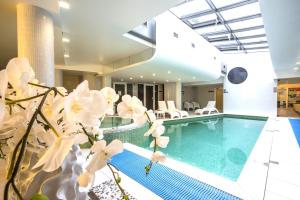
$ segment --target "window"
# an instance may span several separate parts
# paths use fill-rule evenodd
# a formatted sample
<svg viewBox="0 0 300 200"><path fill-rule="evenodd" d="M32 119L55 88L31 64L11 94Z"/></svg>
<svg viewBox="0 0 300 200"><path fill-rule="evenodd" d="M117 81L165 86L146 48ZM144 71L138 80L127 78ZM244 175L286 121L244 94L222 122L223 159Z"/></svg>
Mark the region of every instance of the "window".
<svg viewBox="0 0 300 200"><path fill-rule="evenodd" d="M260 2L239 0L193 0L170 9L174 14L185 22L193 29L218 48L219 50L228 52L231 51L238 51L238 44L242 44L240 48L246 53L248 49L252 51L256 49L268 49L268 44L265 35L264 24L261 15L259 3ZM231 32L235 37L230 36ZM248 29L246 31L240 29ZM235 6L230 7L232 4Z"/></svg>

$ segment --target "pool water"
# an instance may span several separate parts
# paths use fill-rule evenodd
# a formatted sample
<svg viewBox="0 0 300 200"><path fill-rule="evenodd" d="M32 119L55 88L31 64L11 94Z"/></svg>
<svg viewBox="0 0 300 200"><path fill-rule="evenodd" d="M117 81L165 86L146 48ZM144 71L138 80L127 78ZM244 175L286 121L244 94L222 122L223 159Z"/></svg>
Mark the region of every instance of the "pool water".
<svg viewBox="0 0 300 200"><path fill-rule="evenodd" d="M112 117L105 117L103 121L102 122L100 127L103 128L110 128L122 126L131 124L132 122L132 120L130 119L125 119L120 117L114 116L110 116Z"/></svg>
<svg viewBox="0 0 300 200"><path fill-rule="evenodd" d="M231 116L219 116L216 117L181 123L180 121L166 123L166 128L165 135L170 137L170 142L167 148L159 150L174 159L184 162L199 168L226 178L235 181L237 180L265 124L266 119L255 119L239 118ZM128 142L144 148L149 149L151 138L142 136L147 129L147 126L139 129L133 130L125 133L111 134L106 139L120 138L124 142Z"/></svg>

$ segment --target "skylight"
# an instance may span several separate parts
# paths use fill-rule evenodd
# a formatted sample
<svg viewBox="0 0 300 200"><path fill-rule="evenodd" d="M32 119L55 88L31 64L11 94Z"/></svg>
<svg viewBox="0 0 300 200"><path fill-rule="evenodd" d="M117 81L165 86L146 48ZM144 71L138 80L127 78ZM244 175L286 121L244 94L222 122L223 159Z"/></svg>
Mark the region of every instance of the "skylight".
<svg viewBox="0 0 300 200"><path fill-rule="evenodd" d="M184 22L220 50L226 52L238 51L251 52L256 51L254 50L268 49L268 45L258 0L193 0L175 7L169 10L172 12Z"/></svg>

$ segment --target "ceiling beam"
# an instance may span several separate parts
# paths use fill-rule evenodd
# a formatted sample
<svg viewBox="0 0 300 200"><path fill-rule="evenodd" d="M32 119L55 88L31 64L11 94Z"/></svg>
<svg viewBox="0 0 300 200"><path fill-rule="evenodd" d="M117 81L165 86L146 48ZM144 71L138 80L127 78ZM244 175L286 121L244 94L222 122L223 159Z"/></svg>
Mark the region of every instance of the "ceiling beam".
<svg viewBox="0 0 300 200"><path fill-rule="evenodd" d="M245 46L250 45L262 44L266 44L268 42L266 41L258 41L256 42L241 43ZM222 49L224 48L233 47L237 47L237 44L227 44L223 45L216 45L215 47Z"/></svg>
<svg viewBox="0 0 300 200"><path fill-rule="evenodd" d="M220 12L228 10L239 7L253 3L255 3L259 1L257 0L243 0L243 1L232 4L222 7L214 9L210 9L202 11L197 12L190 14L182 16L180 19L184 20L184 21L189 19L194 18L200 17L206 15L212 14L216 12Z"/></svg>
<svg viewBox="0 0 300 200"><path fill-rule="evenodd" d="M244 51L255 50L263 49L267 49L270 47L266 46L262 46L264 47L257 47L245 48ZM229 48L219 49L219 50L224 52L229 51L239 51L238 47L236 48Z"/></svg>
<svg viewBox="0 0 300 200"><path fill-rule="evenodd" d="M211 38L213 39L208 39L209 42L217 42L228 41L229 39L227 36L221 36L223 37ZM259 34L257 35L253 35L249 36L239 37L239 40L248 39L263 37L266 37L266 34ZM231 37L230 37L230 40L234 39Z"/></svg>
<svg viewBox="0 0 300 200"><path fill-rule="evenodd" d="M192 27L190 28L196 29L212 26L221 25L225 23L226 24L228 24L238 22L244 21L248 20L262 17L261 13L257 13L259 14L250 15L242 17L229 20L225 21L225 19L223 23L219 21L216 22L216 20L211 20L203 22L197 24L189 25ZM192 23L188 23L190 24Z"/></svg>
<svg viewBox="0 0 300 200"><path fill-rule="evenodd" d="M239 29L232 30L233 33L237 33L242 32L254 30L261 29L265 28L264 27L264 25L259 25L261 26L256 26L250 27ZM220 31L212 32L201 34L201 35L205 37L212 36L221 35L228 34L230 33L226 30L224 31Z"/></svg>
<svg viewBox="0 0 300 200"><path fill-rule="evenodd" d="M237 43L241 49L244 49L242 44L241 44L239 40L235 34L236 33L233 33L231 28L230 27L226 22L225 24L225 19L223 17L220 13L221 12L216 12L217 18L218 16L218 21L219 21L224 25L228 32L230 32L232 37L233 37L233 38ZM216 10L216 8L212 1L210 0L206 0L207 4L212 8L210 9Z"/></svg>

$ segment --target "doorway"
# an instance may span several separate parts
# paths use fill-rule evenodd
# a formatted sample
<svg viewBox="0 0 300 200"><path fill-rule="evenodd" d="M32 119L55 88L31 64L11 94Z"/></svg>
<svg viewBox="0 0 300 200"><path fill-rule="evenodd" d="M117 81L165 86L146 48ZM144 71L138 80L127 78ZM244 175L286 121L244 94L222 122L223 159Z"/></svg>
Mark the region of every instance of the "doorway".
<svg viewBox="0 0 300 200"><path fill-rule="evenodd" d="M155 85L149 84L144 84L144 92L145 90L144 97L144 104L147 109L153 109L151 110L155 109Z"/></svg>
<svg viewBox="0 0 300 200"><path fill-rule="evenodd" d="M216 101L216 107L219 111L220 112L224 111L223 110L223 88L216 88L216 99L215 97Z"/></svg>
<svg viewBox="0 0 300 200"><path fill-rule="evenodd" d="M121 102L122 98L123 95L127 94L127 87L126 83L115 82L113 85L116 92L119 96L119 100L115 103L117 104Z"/></svg>

